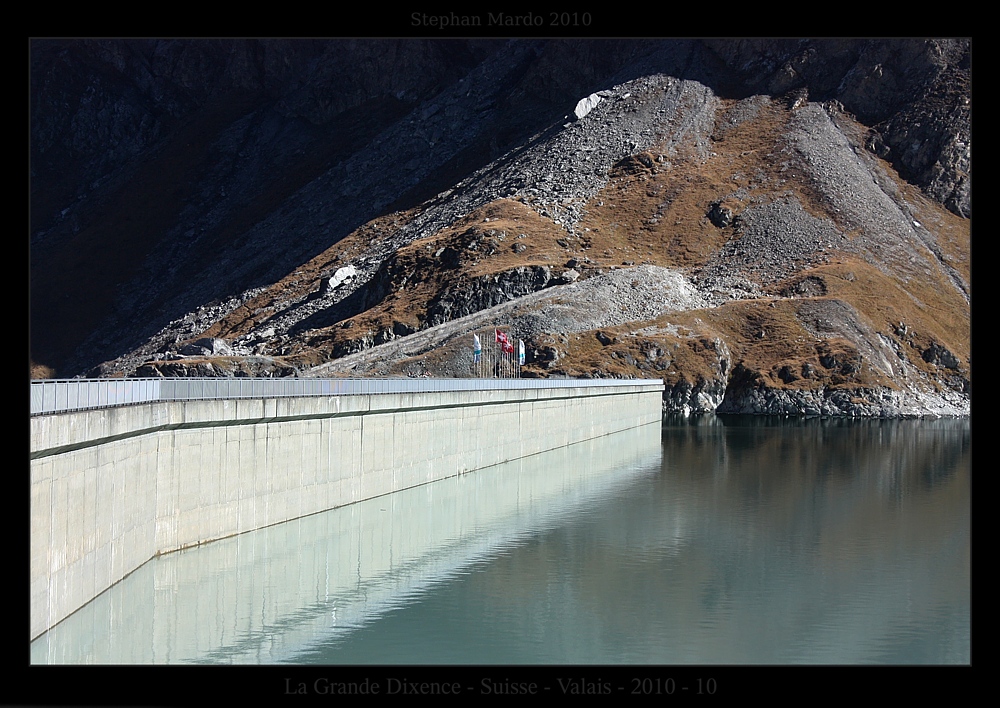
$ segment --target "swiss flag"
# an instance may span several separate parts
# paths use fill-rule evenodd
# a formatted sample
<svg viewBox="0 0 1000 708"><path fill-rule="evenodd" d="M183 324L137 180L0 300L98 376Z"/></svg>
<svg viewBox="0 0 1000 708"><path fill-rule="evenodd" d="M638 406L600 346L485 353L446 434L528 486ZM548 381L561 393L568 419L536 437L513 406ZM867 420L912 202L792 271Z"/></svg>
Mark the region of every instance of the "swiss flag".
<svg viewBox="0 0 1000 708"><path fill-rule="evenodd" d="M496 342L500 343L502 351L506 353L512 353L514 350L513 344L508 340L507 334L495 329L495 334Z"/></svg>

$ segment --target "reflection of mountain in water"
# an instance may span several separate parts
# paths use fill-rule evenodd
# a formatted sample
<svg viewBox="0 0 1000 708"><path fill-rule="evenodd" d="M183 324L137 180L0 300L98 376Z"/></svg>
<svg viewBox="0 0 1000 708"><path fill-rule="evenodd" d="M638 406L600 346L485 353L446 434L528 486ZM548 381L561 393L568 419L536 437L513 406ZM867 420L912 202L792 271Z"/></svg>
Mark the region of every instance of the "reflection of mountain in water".
<svg viewBox="0 0 1000 708"><path fill-rule="evenodd" d="M774 471L779 478L788 473L806 479L851 478L860 475L878 478L880 492L895 495L903 492L930 489L960 469L968 467L971 451L971 430L967 421L955 419L852 420L837 418L816 419L805 422L797 418L738 415L699 418L690 423L680 418L672 418L671 438L681 442L681 454L700 458L707 450L714 450L721 468L739 467L744 457L756 460L756 469ZM765 484L777 481L772 477L758 481Z"/></svg>

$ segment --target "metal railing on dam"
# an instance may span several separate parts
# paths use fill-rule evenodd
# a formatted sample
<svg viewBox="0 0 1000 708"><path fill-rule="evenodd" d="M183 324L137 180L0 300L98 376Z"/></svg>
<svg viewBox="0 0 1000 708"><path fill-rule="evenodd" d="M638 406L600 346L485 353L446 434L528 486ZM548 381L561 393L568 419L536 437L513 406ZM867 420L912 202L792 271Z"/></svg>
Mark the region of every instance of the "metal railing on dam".
<svg viewBox="0 0 1000 708"><path fill-rule="evenodd" d="M446 392L451 391L511 390L626 385L662 385L660 379L454 379L369 379L227 378L139 378L135 379L71 379L35 380L30 382L30 412L31 416L154 402L262 398Z"/></svg>

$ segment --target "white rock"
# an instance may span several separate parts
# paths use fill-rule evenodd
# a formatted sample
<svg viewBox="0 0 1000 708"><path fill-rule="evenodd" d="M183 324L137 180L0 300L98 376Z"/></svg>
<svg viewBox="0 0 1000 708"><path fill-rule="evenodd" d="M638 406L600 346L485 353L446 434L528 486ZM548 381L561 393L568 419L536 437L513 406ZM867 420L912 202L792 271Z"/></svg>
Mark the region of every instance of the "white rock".
<svg viewBox="0 0 1000 708"><path fill-rule="evenodd" d="M357 274L356 268L352 265L348 265L337 270L329 282L329 289L333 289L345 282L354 278Z"/></svg>
<svg viewBox="0 0 1000 708"><path fill-rule="evenodd" d="M577 120L579 120L586 116L602 99L597 93L594 93L578 102L574 111Z"/></svg>

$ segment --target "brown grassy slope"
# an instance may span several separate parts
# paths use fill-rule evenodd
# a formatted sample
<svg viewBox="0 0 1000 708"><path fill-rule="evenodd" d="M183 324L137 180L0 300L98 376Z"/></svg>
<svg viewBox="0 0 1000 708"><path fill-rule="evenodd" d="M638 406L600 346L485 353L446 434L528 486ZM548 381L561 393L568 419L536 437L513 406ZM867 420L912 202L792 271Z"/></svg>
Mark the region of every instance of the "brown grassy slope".
<svg viewBox="0 0 1000 708"><path fill-rule="evenodd" d="M920 189L904 181L888 164L883 162L887 172L894 178L904 197L913 208L916 219L935 236L945 263L958 271L967 283L971 283L971 220L957 216L923 194Z"/></svg>
<svg viewBox="0 0 1000 708"><path fill-rule="evenodd" d="M413 209L405 212L398 212L379 217L363 225L346 237L310 260L243 305L237 308L193 339L206 336L233 339L248 333L274 315L280 313L288 303L304 297L317 289L322 279L330 277L338 268L349 264L371 246L387 238L417 215L419 210Z"/></svg>
<svg viewBox="0 0 1000 708"><path fill-rule="evenodd" d="M592 249L613 261L630 260L670 267L696 267L701 265L732 236L732 231L715 227L706 217L711 203L720 200L737 216L752 198L773 198L773 184L787 177L777 175L773 154L790 113L779 105L772 103L762 106L756 118L723 130L724 117L735 102L724 100L710 155L704 160L692 151L667 157L655 146L645 153L623 160L610 171L608 184L587 206L587 214L577 227L577 232L584 231ZM731 195L742 188L748 197L736 198Z"/></svg>
<svg viewBox="0 0 1000 708"><path fill-rule="evenodd" d="M554 346L565 353L552 370L542 363L532 363L525 367L529 375L543 376L553 372L574 377L661 378L669 387L684 381L692 385L719 377L718 352L722 346L717 333L699 320L695 313L685 312L651 321L576 333L563 340L555 338L542 338L542 346ZM598 334L609 343L603 343Z"/></svg>
<svg viewBox="0 0 1000 708"><path fill-rule="evenodd" d="M825 283L826 295L734 301L712 309L672 313L647 323L635 323L602 331L616 339L614 345L601 345L594 331L570 338L557 370L571 375L658 376L670 385L682 380L692 384L718 375L717 354L706 346L717 338L727 343L733 362L759 374L764 383L773 388L792 388L896 386L878 362L870 361L854 342L835 331L817 333L810 327L813 305L846 303L856 311L862 325L895 341L911 366L932 376L939 373L936 366L923 360L922 353L933 343L942 344L962 361L961 373L969 379L969 322L960 297L951 286L941 282L912 282L904 286L860 260L847 260L813 269L782 285L787 289L807 278ZM665 358L673 364L664 370L656 369L663 357L651 358L647 355L655 347L671 355ZM809 377L802 374L805 365L812 367ZM919 301L914 292L928 300L932 305ZM897 327L900 322L907 325L904 333ZM831 357L838 365L826 367ZM626 364L626 353L635 362ZM542 366L528 367L543 372Z"/></svg>
<svg viewBox="0 0 1000 708"><path fill-rule="evenodd" d="M458 286L473 279L503 272L521 266L547 266L558 272L564 271L567 257L575 251L560 244L568 243L566 233L562 229L520 202L504 199L489 204L431 236L417 240L399 249L382 268L390 286L389 294L381 303L349 319L349 329L339 324L309 330L304 341L293 348L296 353L305 354L312 348L328 359L333 351L347 343L386 330L391 331L397 322L416 329L421 327L426 317L428 303L446 288ZM475 249L468 248L471 243L476 243Z"/></svg>

